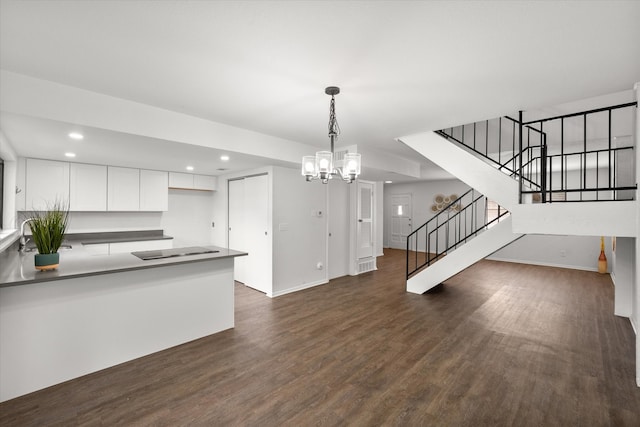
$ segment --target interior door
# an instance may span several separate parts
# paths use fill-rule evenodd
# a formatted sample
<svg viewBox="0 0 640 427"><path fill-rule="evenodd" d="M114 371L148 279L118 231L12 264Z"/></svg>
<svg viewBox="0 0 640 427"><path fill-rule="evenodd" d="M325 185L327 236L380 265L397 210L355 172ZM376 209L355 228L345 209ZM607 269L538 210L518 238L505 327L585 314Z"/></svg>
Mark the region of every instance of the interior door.
<svg viewBox="0 0 640 427"><path fill-rule="evenodd" d="M271 262L272 258L271 253L269 217L269 180L267 174L244 178L244 217L246 252L250 253L244 273L245 285L266 293L271 293Z"/></svg>
<svg viewBox="0 0 640 427"><path fill-rule="evenodd" d="M412 229L411 213L412 211L412 198L411 194L391 195L391 226L390 247L398 249L406 249L406 242L407 236L411 233Z"/></svg>
<svg viewBox="0 0 640 427"><path fill-rule="evenodd" d="M244 184L244 178L238 180L228 181L228 207L229 211L228 222L228 245L230 249L246 252L250 252L245 244L245 233ZM234 279L245 284L245 272L248 257L234 257Z"/></svg>
<svg viewBox="0 0 640 427"><path fill-rule="evenodd" d="M341 181L337 180L330 180L328 184L329 198L328 211L329 243L328 266L328 273L329 279L345 276L349 274L349 245L344 243L348 242L349 234L349 229L350 211L348 208L350 204L350 188Z"/></svg>
<svg viewBox="0 0 640 427"><path fill-rule="evenodd" d="M374 256L373 204L373 184L360 181L358 180L357 197L357 258L360 259Z"/></svg>

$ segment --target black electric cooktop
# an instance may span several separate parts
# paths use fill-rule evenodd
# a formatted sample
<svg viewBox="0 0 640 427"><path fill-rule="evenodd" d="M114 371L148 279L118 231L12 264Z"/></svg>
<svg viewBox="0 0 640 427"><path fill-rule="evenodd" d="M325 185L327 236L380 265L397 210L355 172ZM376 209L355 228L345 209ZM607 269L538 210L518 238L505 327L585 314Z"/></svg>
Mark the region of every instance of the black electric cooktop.
<svg viewBox="0 0 640 427"><path fill-rule="evenodd" d="M142 260L150 260L184 256L205 254L210 253L217 253L220 251L201 247L183 247L181 248L175 248L159 250L142 251L132 252L132 255L134 255Z"/></svg>

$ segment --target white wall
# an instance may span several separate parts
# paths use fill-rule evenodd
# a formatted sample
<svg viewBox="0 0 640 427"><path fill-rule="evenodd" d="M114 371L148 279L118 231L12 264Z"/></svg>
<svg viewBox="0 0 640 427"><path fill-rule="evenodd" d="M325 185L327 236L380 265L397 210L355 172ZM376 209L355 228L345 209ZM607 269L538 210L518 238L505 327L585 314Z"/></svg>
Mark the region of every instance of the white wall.
<svg viewBox="0 0 640 427"><path fill-rule="evenodd" d="M614 313L619 316L627 317L631 318L632 325L635 327L635 323L633 318L634 294L634 260L636 259L635 248L635 239L626 237L616 239L616 250L613 255L612 271L611 275L615 288L615 297Z"/></svg>
<svg viewBox="0 0 640 427"><path fill-rule="evenodd" d="M3 183L4 187L3 196L3 228L8 229L16 228L16 197L15 190L17 183L17 156L12 145L0 128L0 156L4 161L4 168Z"/></svg>
<svg viewBox="0 0 640 427"><path fill-rule="evenodd" d="M328 282L327 261L327 211L328 187L318 182L306 182L297 169L273 167L273 296L276 296Z"/></svg>
<svg viewBox="0 0 640 427"><path fill-rule="evenodd" d="M384 205L383 238L384 247L389 247L391 224L391 196L395 194L412 194L412 221L413 229L416 229L430 219L433 215L430 209L436 195L441 194L447 195L456 194L460 196L470 188L470 187L461 181L456 179L449 180L426 181L406 183L390 184L384 185Z"/></svg>
<svg viewBox="0 0 640 427"><path fill-rule="evenodd" d="M216 224L211 234L214 245L228 246L228 180L245 176L267 173L271 177L272 201L271 199L272 245L273 249L272 264L273 283L271 295L273 297L328 282L328 187L318 182L306 182L297 169L270 166L226 175L219 177L219 189L214 195L212 220ZM339 210L340 198L340 191L335 191L336 201L335 208ZM340 228L344 227L344 223L339 220L336 225ZM336 240L344 238L337 231ZM318 263L322 263L322 269L317 268ZM320 217L317 212L322 212Z"/></svg>
<svg viewBox="0 0 640 427"><path fill-rule="evenodd" d="M597 262L600 251L600 238L596 236L535 235L531 234L525 236L493 254L489 259L577 269L593 271L597 271ZM385 246L389 246L390 220L391 213L390 198L392 194L412 194L413 214L413 220L414 230L433 216L429 209L436 194L462 194L470 188L458 180L445 180L443 181L428 181L385 185L385 217L384 226ZM611 261L611 238L606 238L606 256Z"/></svg>
<svg viewBox="0 0 640 427"><path fill-rule="evenodd" d="M212 245L211 232L212 215L214 199L213 192L169 189L169 210L161 214L161 227L166 234L174 237L174 246Z"/></svg>
<svg viewBox="0 0 640 427"><path fill-rule="evenodd" d="M638 254L640 254L640 191L636 190L635 196L636 208L636 219L635 256L633 260L634 264L633 289L633 305L631 321L636 333L636 385L640 387L640 297L640 262L638 262ZM640 109L636 107L635 128L635 139L636 183L640 182ZM640 102L640 82L636 82L634 86L635 100Z"/></svg>
<svg viewBox="0 0 640 427"><path fill-rule="evenodd" d="M600 252L600 238L595 236L578 236L538 235L530 234L523 237L491 255L488 259L567 268L592 271L598 271L598 259ZM612 258L611 247L611 238L607 237L605 241L605 254L609 260L608 268L611 272L611 262Z"/></svg>
<svg viewBox="0 0 640 427"><path fill-rule="evenodd" d="M376 223L374 236L375 240L375 256L383 256L384 240L384 224L385 220L384 211L384 186L383 182L376 182L374 187L375 219Z"/></svg>

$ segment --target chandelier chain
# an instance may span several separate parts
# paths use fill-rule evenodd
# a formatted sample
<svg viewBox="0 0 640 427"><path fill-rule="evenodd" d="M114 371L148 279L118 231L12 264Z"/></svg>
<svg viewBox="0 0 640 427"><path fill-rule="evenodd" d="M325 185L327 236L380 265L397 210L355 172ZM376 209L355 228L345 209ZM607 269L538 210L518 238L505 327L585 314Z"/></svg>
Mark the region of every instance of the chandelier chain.
<svg viewBox="0 0 640 427"><path fill-rule="evenodd" d="M328 136L336 136L336 137L340 134L340 130L339 126L337 122L335 110L335 99L333 95L332 95L330 103L329 123L328 126L329 132Z"/></svg>

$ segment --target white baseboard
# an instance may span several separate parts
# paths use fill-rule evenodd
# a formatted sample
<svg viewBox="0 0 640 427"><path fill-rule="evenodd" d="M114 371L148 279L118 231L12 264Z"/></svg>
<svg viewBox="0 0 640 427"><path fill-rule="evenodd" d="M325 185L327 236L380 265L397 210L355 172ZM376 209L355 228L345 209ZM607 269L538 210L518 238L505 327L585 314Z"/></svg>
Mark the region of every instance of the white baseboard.
<svg viewBox="0 0 640 427"><path fill-rule="evenodd" d="M319 281L303 284L295 287L282 290L272 293L267 293L267 297L273 298L287 294L299 291L320 285L327 284L329 281L325 279Z"/></svg>
<svg viewBox="0 0 640 427"><path fill-rule="evenodd" d="M584 271L590 271L597 272L598 270L596 266L592 268L572 265L568 265L552 263L522 260L502 258L490 256L485 259L496 261L515 263L543 266L552 267L571 269L579 270Z"/></svg>
<svg viewBox="0 0 640 427"><path fill-rule="evenodd" d="M636 336L637 334L637 329L635 324L633 320L633 318L629 317L630 322L633 330L635 334Z"/></svg>

